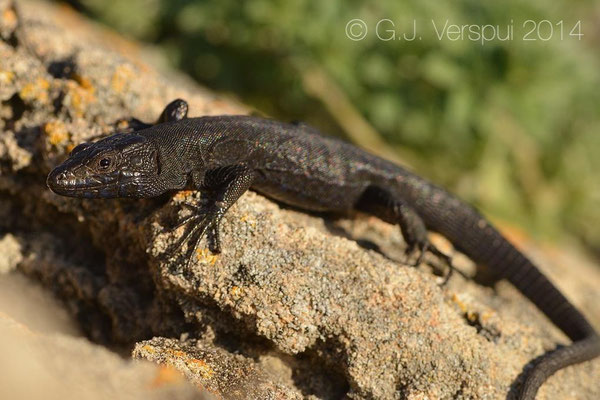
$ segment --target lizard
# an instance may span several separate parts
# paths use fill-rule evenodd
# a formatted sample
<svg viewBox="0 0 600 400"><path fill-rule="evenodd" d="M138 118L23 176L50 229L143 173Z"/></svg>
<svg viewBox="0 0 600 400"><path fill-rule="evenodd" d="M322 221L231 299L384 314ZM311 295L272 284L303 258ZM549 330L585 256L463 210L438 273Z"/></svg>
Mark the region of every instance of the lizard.
<svg viewBox="0 0 600 400"><path fill-rule="evenodd" d="M227 210L249 189L285 204L309 211L342 213L363 212L399 226L409 251L441 253L428 241L428 231L435 231L446 237L454 246L478 264L484 265L514 285L573 341L570 345L557 348L541 356L524 369L518 400L532 400L545 380L560 369L600 356L600 338L590 323L528 258L512 244L478 211L441 187L428 181L405 168L338 139L322 135L318 130L302 123L287 123L252 116L230 115L187 118L188 102L178 99L168 104L154 125L132 118L126 123L129 128L97 141L76 146L65 161L49 172L47 186L58 195L82 198L147 198L192 187L202 193L203 204L178 224L192 226L178 242L189 241L193 255L201 238L210 233L213 239L212 252L220 253L219 225Z"/></svg>

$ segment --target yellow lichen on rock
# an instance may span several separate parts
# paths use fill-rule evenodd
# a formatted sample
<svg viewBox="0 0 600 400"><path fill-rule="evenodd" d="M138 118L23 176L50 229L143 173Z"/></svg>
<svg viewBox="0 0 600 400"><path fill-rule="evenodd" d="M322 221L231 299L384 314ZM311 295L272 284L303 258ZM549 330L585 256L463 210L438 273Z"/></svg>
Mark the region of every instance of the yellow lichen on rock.
<svg viewBox="0 0 600 400"><path fill-rule="evenodd" d="M12 30L16 29L16 27L18 23L18 19L14 9L10 8L6 8L2 13L2 25Z"/></svg>
<svg viewBox="0 0 600 400"><path fill-rule="evenodd" d="M9 84L13 82L14 78L14 74L12 71L4 70L0 70L0 84Z"/></svg>
<svg viewBox="0 0 600 400"><path fill-rule="evenodd" d="M197 258L200 262L207 263L213 265L215 264L218 258L218 256L213 254L210 250L206 249L199 249L195 252L197 253Z"/></svg>
<svg viewBox="0 0 600 400"><path fill-rule="evenodd" d="M50 84L47 79L42 78L38 78L33 82L28 83L22 87L19 93L21 99L26 102L38 102L44 104L49 103L49 96L48 89L50 88Z"/></svg>
<svg viewBox="0 0 600 400"><path fill-rule="evenodd" d="M233 286L230 290L230 292L231 296L235 298L239 298L242 296L244 292L243 288L242 288L238 286Z"/></svg>
<svg viewBox="0 0 600 400"><path fill-rule="evenodd" d="M155 348L149 345L144 345L142 348L142 350L152 354L156 353L156 352Z"/></svg>
<svg viewBox="0 0 600 400"><path fill-rule="evenodd" d="M95 92L95 88L89 78L82 76L76 73L75 73L72 78L84 89L85 89L93 94Z"/></svg>
<svg viewBox="0 0 600 400"><path fill-rule="evenodd" d="M173 199L177 201L184 201L187 197L192 195L194 192L191 190L180 190L182 191L178 191L174 196Z"/></svg>
<svg viewBox="0 0 600 400"><path fill-rule="evenodd" d="M131 66L127 64L123 64L118 66L115 71L112 77L111 84L111 88L117 93L122 93L128 86L128 82L134 78L134 72Z"/></svg>
<svg viewBox="0 0 600 400"><path fill-rule="evenodd" d="M70 81L65 82L66 87L65 104L75 112L76 116L81 117L84 115L90 103L96 102L95 91L94 87L90 84L88 87L81 85L76 81Z"/></svg>
<svg viewBox="0 0 600 400"><path fill-rule="evenodd" d="M43 125L43 131L46 135L50 144L57 146L67 141L69 138L68 132L65 125L63 121L57 120L53 120L48 122Z"/></svg>
<svg viewBox="0 0 600 400"><path fill-rule="evenodd" d="M168 365L160 365L157 374L153 380L150 385L151 388L155 388L170 384L178 384L184 381L185 379L179 371L172 366ZM154 351L154 349L151 350Z"/></svg>
<svg viewBox="0 0 600 400"><path fill-rule="evenodd" d="M214 369L207 363L203 360L192 357L187 353L181 350L167 349L166 353L170 353L172 359L166 359L166 365L173 366L180 362L184 364L192 374L198 375L202 378L207 380L212 378L215 373ZM155 348L146 344L142 349L148 353L150 348L155 353Z"/></svg>
<svg viewBox="0 0 600 400"><path fill-rule="evenodd" d="M192 358L185 361L188 367L193 373L198 374L205 379L211 379L215 373L213 369L206 362L202 360Z"/></svg>

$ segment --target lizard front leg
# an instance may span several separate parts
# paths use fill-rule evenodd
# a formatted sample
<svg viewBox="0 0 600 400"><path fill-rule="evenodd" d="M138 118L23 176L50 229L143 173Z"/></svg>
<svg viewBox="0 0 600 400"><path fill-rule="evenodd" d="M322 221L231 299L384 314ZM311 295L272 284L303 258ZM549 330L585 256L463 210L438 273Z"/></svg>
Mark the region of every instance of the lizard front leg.
<svg viewBox="0 0 600 400"><path fill-rule="evenodd" d="M186 241L191 252L186 263L186 268L196 252L199 242L206 233L210 231L212 235L213 243L211 250L215 253L221 253L221 243L219 233L219 226L222 218L226 212L250 187L255 177L255 172L244 165L231 165L233 166L220 167L206 172L203 177L193 176L194 181L202 194L202 207L189 206L195 212L179 223L176 228L189 223L194 224L182 237L174 247L177 251Z"/></svg>

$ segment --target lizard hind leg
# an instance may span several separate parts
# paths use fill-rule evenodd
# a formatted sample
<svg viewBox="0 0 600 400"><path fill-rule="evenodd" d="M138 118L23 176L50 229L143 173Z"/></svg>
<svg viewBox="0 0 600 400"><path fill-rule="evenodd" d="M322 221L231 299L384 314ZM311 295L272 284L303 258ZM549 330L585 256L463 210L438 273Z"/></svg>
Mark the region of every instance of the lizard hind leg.
<svg viewBox="0 0 600 400"><path fill-rule="evenodd" d="M158 124L168 122L181 120L187 118L188 108L188 104L185 100L179 99L175 99L167 105L155 123Z"/></svg>
<svg viewBox="0 0 600 400"><path fill-rule="evenodd" d="M448 271L445 275L442 285L446 283L450 277L454 269L451 257L437 249L428 239L428 232L424 222L417 212L392 194L387 190L379 186L370 185L363 193L355 206L357 210L371 214L387 222L399 225L403 236L407 244L406 252L407 256L419 252L413 266L418 266L423 260L426 252L430 252L443 261L444 264L448 267Z"/></svg>
<svg viewBox="0 0 600 400"><path fill-rule="evenodd" d="M115 130L118 131L128 133L134 132L150 128L157 124L168 122L181 120L187 118L188 104L185 100L177 99L169 103L164 109L158 118L155 123L147 123L133 117L118 120L114 124Z"/></svg>

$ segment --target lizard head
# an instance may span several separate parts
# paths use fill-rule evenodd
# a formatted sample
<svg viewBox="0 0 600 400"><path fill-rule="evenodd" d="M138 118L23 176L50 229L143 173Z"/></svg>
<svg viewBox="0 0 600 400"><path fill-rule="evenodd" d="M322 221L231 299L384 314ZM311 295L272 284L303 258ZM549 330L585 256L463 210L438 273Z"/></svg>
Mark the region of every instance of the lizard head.
<svg viewBox="0 0 600 400"><path fill-rule="evenodd" d="M132 134L118 133L94 143L84 143L75 147L70 154L69 158L50 172L47 179L47 185L54 192L60 195L72 197L102 198L131 197L135 198L155 196L162 193L159 177L160 173L160 163L158 150L154 143L143 136Z"/></svg>

